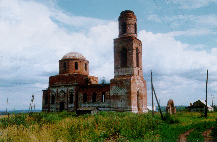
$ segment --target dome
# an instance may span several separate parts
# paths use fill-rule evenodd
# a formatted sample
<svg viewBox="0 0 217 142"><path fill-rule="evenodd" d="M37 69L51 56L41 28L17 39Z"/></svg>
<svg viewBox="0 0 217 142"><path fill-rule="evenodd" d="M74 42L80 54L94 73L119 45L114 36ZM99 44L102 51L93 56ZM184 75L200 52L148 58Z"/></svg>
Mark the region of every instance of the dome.
<svg viewBox="0 0 217 142"><path fill-rule="evenodd" d="M71 53L66 53L68 54L64 55L62 59L79 59L86 60L86 59L81 53L73 52L69 52Z"/></svg>

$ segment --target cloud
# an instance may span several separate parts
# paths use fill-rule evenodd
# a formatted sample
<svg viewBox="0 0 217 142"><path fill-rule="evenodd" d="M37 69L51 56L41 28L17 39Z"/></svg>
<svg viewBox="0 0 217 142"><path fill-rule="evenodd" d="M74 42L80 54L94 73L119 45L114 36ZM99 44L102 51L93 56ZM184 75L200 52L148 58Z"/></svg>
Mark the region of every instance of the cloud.
<svg viewBox="0 0 217 142"><path fill-rule="evenodd" d="M182 7L180 8L187 9L195 9L207 6L210 4L215 3L217 2L216 0L190 0L192 1L186 0L173 0L173 2L180 5Z"/></svg>
<svg viewBox="0 0 217 142"><path fill-rule="evenodd" d="M154 34L143 30L139 32L138 37L143 43L143 68L145 76L150 76L150 71L153 70L153 77L155 89L159 99L166 104L169 99L172 99L180 105L184 104L185 105L190 103L190 100L204 99L206 74L207 68L209 71L210 82L213 84L208 87L210 87L209 93L216 92L215 86L217 77L216 68L217 70L217 65L216 61L217 59L216 48L212 48L211 53L207 53L205 50L197 51L192 50L192 46L187 44L183 44L167 34ZM150 78L146 79L148 88L148 94L150 94ZM151 101L149 95L148 102L150 106Z"/></svg>
<svg viewBox="0 0 217 142"><path fill-rule="evenodd" d="M0 60L1 76L0 78L3 83L0 86L2 88L0 92L0 98L5 99L5 96L11 96L10 101L16 104L16 99L21 93L23 97L19 97L20 102L28 105L29 101L25 99L33 93L36 95L37 108L41 110L41 99L42 91L40 90L47 88L49 76L58 74L58 62L67 52L81 52L90 62L90 75L93 75L101 77L105 76L108 81L113 75L113 70L105 70L113 64L113 39L117 37L118 30L117 26L117 22L107 21L94 18L74 16L59 11L53 7L49 7L42 3L34 1L8 0L2 0L0 3ZM70 31L63 25L68 25L71 27L78 27L81 29L85 29L86 32L74 30ZM17 104L21 109L28 109L26 106L21 107L21 104ZM13 107L11 104L10 109ZM0 101L0 103L6 104Z"/></svg>
<svg viewBox="0 0 217 142"><path fill-rule="evenodd" d="M63 13L62 11L55 9L54 9L51 14L51 19L55 21L57 24L57 20L58 21L60 25L64 25L65 24L70 26L86 28L89 28L93 26L107 24L109 21L99 19L88 17L78 16L72 15L68 13Z"/></svg>
<svg viewBox="0 0 217 142"><path fill-rule="evenodd" d="M204 50L200 51L196 51L188 50L190 48L191 50L191 45L184 44L179 41L177 41L173 38L167 34L159 34L161 33L155 34L141 30L138 35L139 39L143 42L143 64L146 65L145 71L156 69L159 73L164 74L178 74L183 72L187 72L193 70L201 70L212 67L212 66L217 64L213 62L217 59L217 56L213 54L209 54ZM215 52L215 49L213 49L212 52Z"/></svg>

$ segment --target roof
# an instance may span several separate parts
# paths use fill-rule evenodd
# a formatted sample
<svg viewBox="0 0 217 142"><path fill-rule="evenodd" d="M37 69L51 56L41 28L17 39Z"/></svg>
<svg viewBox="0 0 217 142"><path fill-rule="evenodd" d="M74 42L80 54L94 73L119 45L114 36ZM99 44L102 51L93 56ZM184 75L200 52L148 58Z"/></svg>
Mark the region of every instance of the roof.
<svg viewBox="0 0 217 142"><path fill-rule="evenodd" d="M73 52L69 52L71 53L66 53L68 54L64 55L62 59L79 59L86 60L86 59L81 53Z"/></svg>
<svg viewBox="0 0 217 142"><path fill-rule="evenodd" d="M204 100L200 100L202 103L206 105L206 101ZM207 107L211 107L212 106L207 103Z"/></svg>
<svg viewBox="0 0 217 142"><path fill-rule="evenodd" d="M206 105L206 101L204 100L200 100L196 101L193 103L194 104L188 107L202 107ZM207 103L207 107L209 108L212 107L212 106Z"/></svg>

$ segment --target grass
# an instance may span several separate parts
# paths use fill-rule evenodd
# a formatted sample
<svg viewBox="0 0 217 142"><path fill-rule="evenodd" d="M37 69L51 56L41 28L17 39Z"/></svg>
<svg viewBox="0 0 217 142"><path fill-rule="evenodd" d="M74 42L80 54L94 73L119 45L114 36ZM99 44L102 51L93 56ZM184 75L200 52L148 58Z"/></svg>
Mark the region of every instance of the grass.
<svg viewBox="0 0 217 142"><path fill-rule="evenodd" d="M188 139L193 140L200 133L213 126L217 124L215 120L217 113L208 113L209 118L200 117L200 113L178 113L172 116L168 115L165 116L166 121L162 121L159 114L155 114L155 117L152 117L151 113L143 114L137 114L129 112L101 112L97 114L93 115L89 114L78 116L74 113L65 112L53 113L49 113L39 112L41 113L19 114L11 115L8 122L8 117L4 118L0 118L0 140L7 141L85 141L89 140L94 141L102 141L109 140L113 141L117 140L126 141L131 141L136 140L147 141L151 140L156 141L166 140L175 141L177 140L179 135L184 132L191 129L195 129L197 133L190 133Z"/></svg>

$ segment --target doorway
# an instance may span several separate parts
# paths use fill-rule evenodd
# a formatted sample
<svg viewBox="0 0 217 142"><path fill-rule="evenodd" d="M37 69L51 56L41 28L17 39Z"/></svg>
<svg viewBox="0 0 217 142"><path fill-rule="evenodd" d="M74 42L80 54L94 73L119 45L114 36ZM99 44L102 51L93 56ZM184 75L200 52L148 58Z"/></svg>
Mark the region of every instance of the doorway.
<svg viewBox="0 0 217 142"><path fill-rule="evenodd" d="M60 111L63 111L64 109L64 102L60 102Z"/></svg>
<svg viewBox="0 0 217 142"><path fill-rule="evenodd" d="M137 107L139 112L140 110L140 99L139 96L140 98L139 92L138 90L137 93Z"/></svg>

